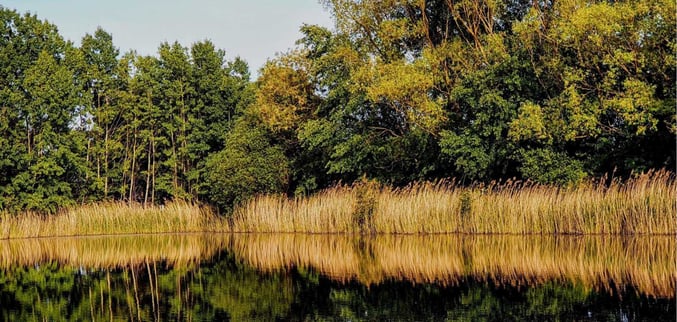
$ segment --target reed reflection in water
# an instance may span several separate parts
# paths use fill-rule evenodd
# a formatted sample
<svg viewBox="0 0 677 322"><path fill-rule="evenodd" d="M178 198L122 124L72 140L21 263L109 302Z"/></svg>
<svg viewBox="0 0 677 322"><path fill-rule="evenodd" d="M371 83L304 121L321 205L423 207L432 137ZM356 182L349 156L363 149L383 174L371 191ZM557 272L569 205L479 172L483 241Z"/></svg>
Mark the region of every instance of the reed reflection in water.
<svg viewBox="0 0 677 322"><path fill-rule="evenodd" d="M476 320L499 320L511 315L518 320L577 320L586 319L617 320L634 316L639 319L661 320L674 315L675 269L675 240L671 237L589 237L442 235L372 236L342 235L258 234L181 234L9 240L0 241L0 320L120 320L143 321L186 320L330 320L338 317L343 320L443 319Z"/></svg>
<svg viewBox="0 0 677 322"><path fill-rule="evenodd" d="M61 266L82 267L90 269L121 268L131 267L144 265L149 262L164 262L169 267L183 267L197 264L210 258L227 247L229 236L220 234L159 234L153 235L92 236L80 237L38 238L0 240L0 268L6 269L17 266L34 266L42 264L55 262Z"/></svg>
<svg viewBox="0 0 677 322"><path fill-rule="evenodd" d="M63 266L105 269L144 267L149 263L162 262L169 268L195 266L224 251L250 266L264 272L287 271L293 268L311 269L340 282L357 281L366 285L378 284L388 280L404 280L416 283L435 283L443 285L457 285L467 278L514 286L540 284L549 281L566 281L582 284L590 289L619 293L628 285L642 295L661 298L674 298L677 278L675 238L670 236L636 236L632 237L584 236L439 235L388 235L366 236L343 235L265 234L169 234L165 235L137 235L105 237L0 240L0 268L6 269L17 266L34 266L46 263L56 263Z"/></svg>
<svg viewBox="0 0 677 322"><path fill-rule="evenodd" d="M503 285L526 286L555 280L581 283L590 289L621 293L627 285L643 295L661 298L674 298L677 273L675 262L675 237L622 237L596 236L578 237L486 235L449 235L408 236L379 235L374 237L360 238L335 235L261 234L257 235L232 235L234 253L250 265L266 271L296 267L311 268L340 281L356 280L368 285L378 284L389 279L406 280L416 283L438 283L444 285L456 285L466 278L489 281Z"/></svg>

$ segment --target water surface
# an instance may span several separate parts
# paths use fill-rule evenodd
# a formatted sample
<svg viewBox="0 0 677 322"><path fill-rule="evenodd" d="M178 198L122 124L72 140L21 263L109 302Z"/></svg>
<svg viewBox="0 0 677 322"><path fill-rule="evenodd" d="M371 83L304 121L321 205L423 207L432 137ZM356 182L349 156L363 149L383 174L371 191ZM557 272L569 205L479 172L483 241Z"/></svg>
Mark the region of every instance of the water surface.
<svg viewBox="0 0 677 322"><path fill-rule="evenodd" d="M423 320L470 321L483 320L558 320L673 321L675 317L675 286L677 278L674 237L617 237L489 236L451 235L363 237L336 235L264 234L182 234L103 237L35 239L0 241L0 320L158 320L336 320L340 321Z"/></svg>

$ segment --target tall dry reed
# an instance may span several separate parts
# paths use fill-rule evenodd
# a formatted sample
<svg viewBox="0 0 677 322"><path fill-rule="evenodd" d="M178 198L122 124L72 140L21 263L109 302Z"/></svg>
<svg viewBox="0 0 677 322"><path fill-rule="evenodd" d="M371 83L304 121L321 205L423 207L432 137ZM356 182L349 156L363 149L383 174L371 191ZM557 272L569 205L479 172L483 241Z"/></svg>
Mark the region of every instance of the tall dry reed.
<svg viewBox="0 0 677 322"><path fill-rule="evenodd" d="M613 181L610 185L601 180L567 188L512 181L464 187L445 181L434 183L418 183L399 189L361 183L351 187L341 186L326 190L312 196L290 199L280 196L261 196L250 201L235 211L232 229L236 231L257 232L339 232L410 233L480 233L535 234L677 234L676 196L677 186L674 175L666 171L657 171L639 175L625 182Z"/></svg>
<svg viewBox="0 0 677 322"><path fill-rule="evenodd" d="M254 198L243 206L235 210L232 230L238 232L298 232L321 233L354 232L358 230L352 219L357 198L350 187L340 186L335 188L323 191L308 197L298 197L290 199L279 195L265 195Z"/></svg>
<svg viewBox="0 0 677 322"><path fill-rule="evenodd" d="M219 231L224 231L228 229L227 222L213 214L209 209L195 204L176 201L163 206L145 206L138 204L129 204L121 202L108 202L84 205L64 210L55 215L42 215L28 212L15 215L7 214L0 214L0 239L54 236L73 236L119 234Z"/></svg>

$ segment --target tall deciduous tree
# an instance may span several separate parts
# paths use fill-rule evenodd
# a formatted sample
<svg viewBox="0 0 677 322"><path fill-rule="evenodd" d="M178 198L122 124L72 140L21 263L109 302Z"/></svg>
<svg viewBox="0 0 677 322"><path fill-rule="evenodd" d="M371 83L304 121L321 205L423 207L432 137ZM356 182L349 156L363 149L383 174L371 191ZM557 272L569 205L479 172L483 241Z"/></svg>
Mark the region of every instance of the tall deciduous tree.
<svg viewBox="0 0 677 322"><path fill-rule="evenodd" d="M83 37L80 49L84 57L86 65L86 89L93 99L86 110L88 114L87 125L89 144L87 157L91 168L95 173L95 185L91 193L93 198L107 198L118 190L114 183L120 184L117 178L121 173L121 163L123 152L120 129L123 125L121 100L122 92L125 88L123 83L127 75L119 75L118 62L119 50L113 45L112 36L99 27L92 36L88 34Z"/></svg>
<svg viewBox="0 0 677 322"><path fill-rule="evenodd" d="M396 145L379 143L373 131L350 130L341 135L334 131L351 123L370 130L381 128L387 142L419 137L410 147L426 146L425 141L439 147L439 158L427 159L421 169L415 165L426 153L420 154L411 149L414 161L400 155L392 164L404 161L407 168L419 168L418 174L461 176L475 181L516 175L541 182L566 182L579 180L586 175L604 173L617 167L624 172L665 166L674 161L674 145L669 143L674 133L674 91L675 60L670 53L674 47L674 38L667 35L674 25L674 3L626 1L612 3L571 0L554 2L498 1L409 1L405 0L371 1L327 0L326 4L335 17L338 32L332 33L308 26L301 43L315 69L310 74L316 89L325 95L321 109L339 111L353 118L339 121L327 117L311 121L303 135L309 147L322 147L328 152L330 172L348 173L356 170L377 177L378 170L365 165L378 163L370 160L376 151L386 151L385 155L397 155ZM393 182L399 172L391 167L384 177ZM331 143L331 137L342 137L339 142ZM328 129L333 135L323 135Z"/></svg>
<svg viewBox="0 0 677 322"><path fill-rule="evenodd" d="M253 89L250 84L250 77L247 64L239 58L229 61L225 60L225 52L216 48L210 41L204 41L193 44L191 48L191 76L190 83L194 92L191 101L188 120L191 129L188 134L186 154L187 158L186 189L193 197L206 196L209 187L205 186L205 161L209 155L222 150L225 146L225 140L234 122L243 112L253 99Z"/></svg>
<svg viewBox="0 0 677 322"><path fill-rule="evenodd" d="M527 51L524 59L534 66L533 73L547 95L532 97L521 104L519 116L511 124L511 137L522 144L527 143L540 149L554 149L584 162L588 171L619 169L619 171L643 171L651 168L664 167L674 163L674 145L675 65L674 48L675 3L670 1L649 1L591 2L568 0L555 2L547 6L534 6L514 28L516 43ZM527 153L524 160L534 159Z"/></svg>
<svg viewBox="0 0 677 322"><path fill-rule="evenodd" d="M213 154L207 159L206 166L207 173L205 177L207 184L209 197L219 208L229 210L235 205L246 201L257 194L284 192L289 181L289 162L282 148L271 143L270 133L260 124L257 115L245 115L236 122L232 131L227 135L225 148L221 151Z"/></svg>
<svg viewBox="0 0 677 322"><path fill-rule="evenodd" d="M83 100L82 89L77 69L81 64L81 58L71 45L60 37L54 25L38 20L36 16L27 14L22 16L11 10L0 8L0 32L3 36L0 41L0 59L2 63L0 70L0 138L0 173L0 208L16 210L27 209L52 212L63 206L71 204L85 193L87 170L84 160L84 141L82 136L73 129L77 126L73 122L82 111Z"/></svg>
<svg viewBox="0 0 677 322"><path fill-rule="evenodd" d="M75 87L74 75L63 63L59 63L54 57L45 51L42 51L33 65L26 71L22 86L26 91L22 101L23 128L25 132L26 152L23 159L25 166L13 179L12 186L17 193L17 202L21 208L55 212L58 208L72 203L78 195L78 184L85 179L86 165L82 157L84 150L84 142L79 134L71 129L72 121L77 118L77 108L82 103L79 97L80 88Z"/></svg>

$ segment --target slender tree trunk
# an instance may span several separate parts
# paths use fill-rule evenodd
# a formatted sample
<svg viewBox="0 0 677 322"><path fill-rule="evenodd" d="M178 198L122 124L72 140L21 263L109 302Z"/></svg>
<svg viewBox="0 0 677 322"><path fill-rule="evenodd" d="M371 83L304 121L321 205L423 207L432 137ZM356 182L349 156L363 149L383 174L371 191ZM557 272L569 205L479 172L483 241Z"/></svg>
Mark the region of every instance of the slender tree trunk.
<svg viewBox="0 0 677 322"><path fill-rule="evenodd" d="M26 120L26 125L27 143L27 151L30 156L31 153L31 134L29 118L27 115Z"/></svg>
<svg viewBox="0 0 677 322"><path fill-rule="evenodd" d="M149 141L147 157L147 161L146 184L144 198L144 207L147 206L148 199L149 195L151 179L151 159L152 145L151 141L152 139L152 135L151 133L151 138Z"/></svg>
<svg viewBox="0 0 677 322"><path fill-rule="evenodd" d="M182 124L181 138L180 136L181 142L181 147L180 151L182 151L180 160L179 161L184 175L189 171L186 165L187 161L187 127L187 119L185 105L185 93L184 84L182 84L181 97L181 116ZM184 185L184 191L189 191ZM177 186L178 184L178 178L177 179ZM175 175L178 177L178 173Z"/></svg>
<svg viewBox="0 0 677 322"><path fill-rule="evenodd" d="M173 133L171 136L172 151L174 159L173 166L173 195L176 196L178 191L178 162L179 156L177 152L175 135L174 137Z"/></svg>
<svg viewBox="0 0 677 322"><path fill-rule="evenodd" d="M108 198L108 192L109 170L109 125L107 124L106 126L104 142L104 151L105 149L104 158L104 198Z"/></svg>
<svg viewBox="0 0 677 322"><path fill-rule="evenodd" d="M96 96L96 104L95 108L96 116L96 121L98 124L97 126L103 129L102 127L103 119L102 121L101 100L98 91L95 91L94 95ZM101 178L101 161L102 157L101 154L102 152L100 148L100 137L96 137L97 141L96 145L97 147L96 151L97 173L97 183Z"/></svg>
<svg viewBox="0 0 677 322"><path fill-rule="evenodd" d="M88 168L91 168L90 160L91 146L91 140L87 139L87 146L86 159L86 163ZM88 178L89 180L89 171L87 171L85 175L87 180Z"/></svg>
<svg viewBox="0 0 677 322"><path fill-rule="evenodd" d="M100 175L101 169L101 159L100 155L97 155L97 181L100 180L101 174Z"/></svg>
<svg viewBox="0 0 677 322"><path fill-rule="evenodd" d="M136 150L137 146L136 145L136 131L134 131L132 149L131 171L130 176L130 185L129 198L129 202L133 201L132 196L133 198L134 185L135 175L134 177L135 172Z"/></svg>
<svg viewBox="0 0 677 322"><path fill-rule="evenodd" d="M152 174L151 195L151 204L155 204L155 183L156 173L155 175L156 169L155 144L154 137L155 136L151 136L152 157L152 170L151 174Z"/></svg>

